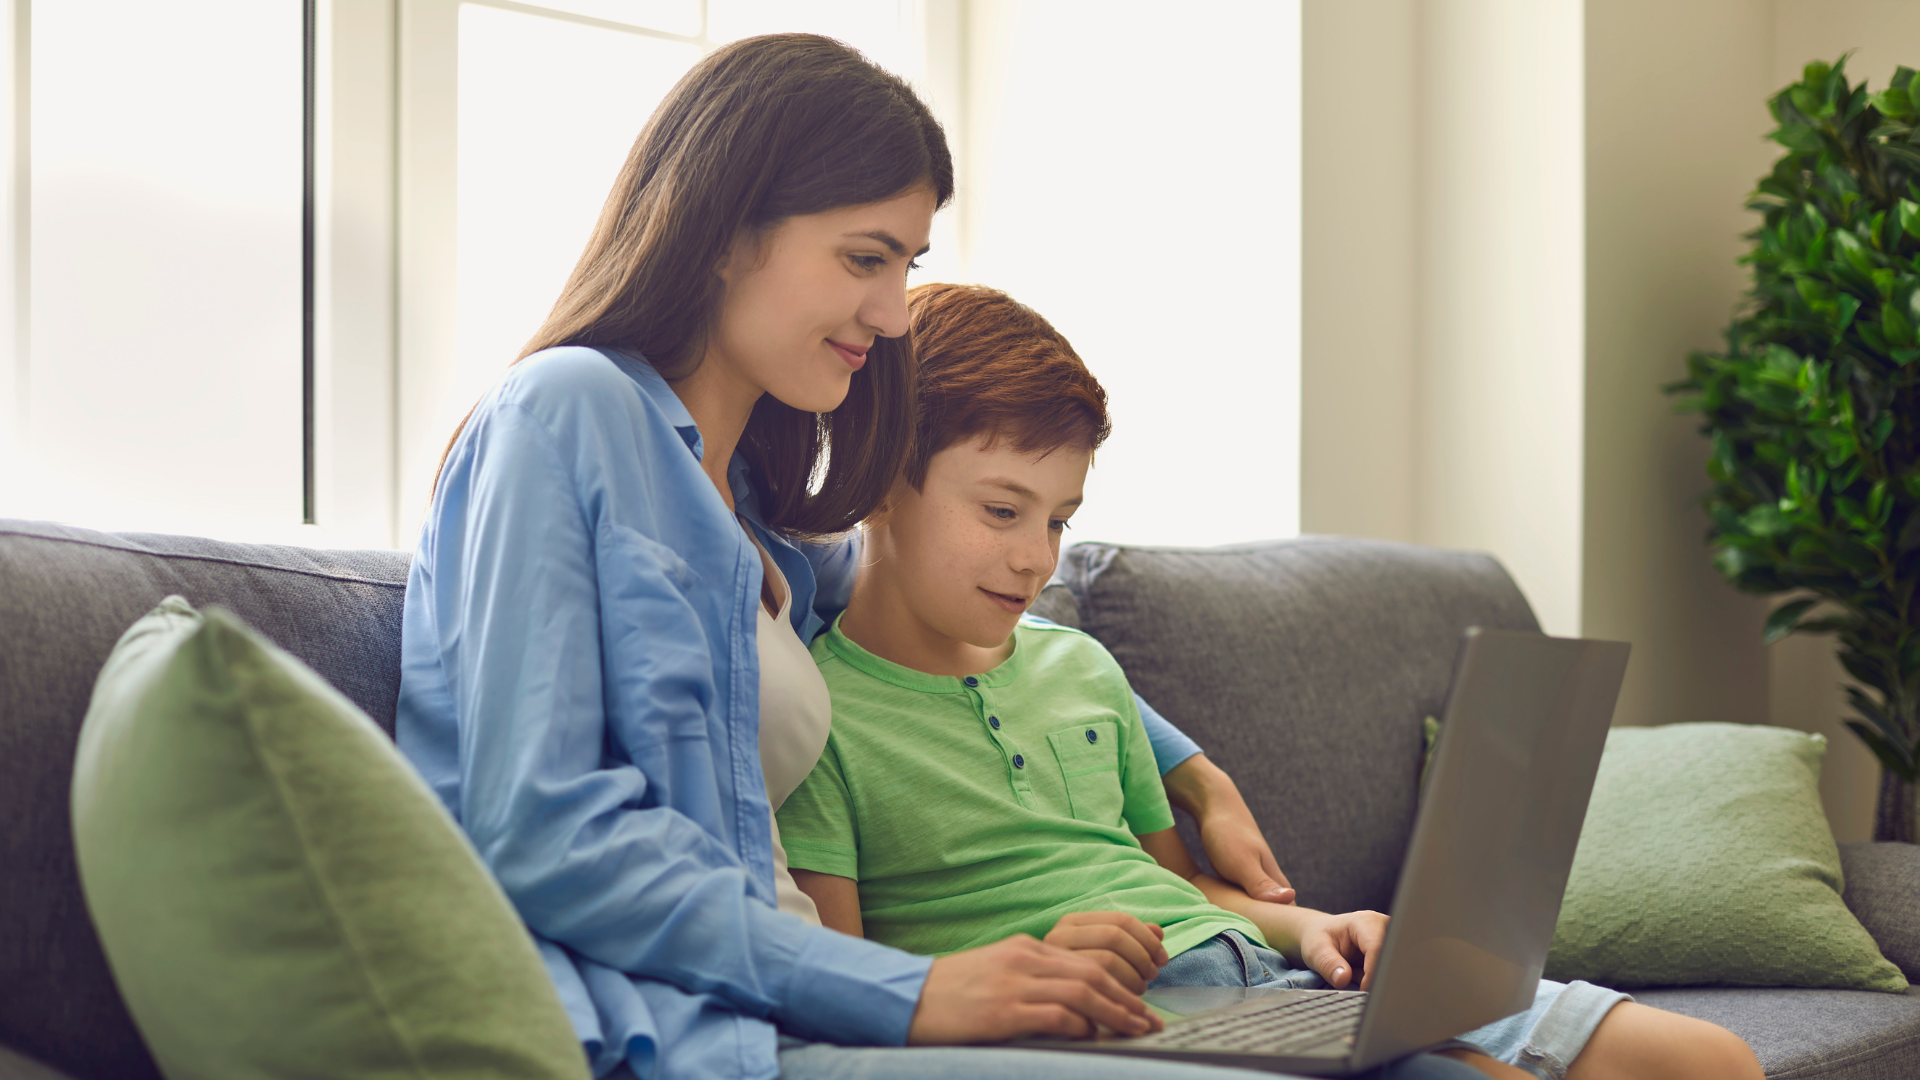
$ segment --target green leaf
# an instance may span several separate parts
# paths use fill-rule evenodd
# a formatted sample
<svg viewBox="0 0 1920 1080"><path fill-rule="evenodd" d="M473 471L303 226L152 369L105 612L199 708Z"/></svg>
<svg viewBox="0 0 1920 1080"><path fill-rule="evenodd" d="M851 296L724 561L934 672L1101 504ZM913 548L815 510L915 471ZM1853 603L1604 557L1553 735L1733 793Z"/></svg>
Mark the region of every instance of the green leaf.
<svg viewBox="0 0 1920 1080"><path fill-rule="evenodd" d="M1909 198L1903 198L1899 204L1899 213L1901 213L1901 230L1916 240L1920 240L1920 202L1915 202Z"/></svg>
<svg viewBox="0 0 1920 1080"><path fill-rule="evenodd" d="M1787 603L1775 609L1766 620L1763 633L1763 644L1770 645L1792 633L1803 615L1819 603L1819 599L1804 599Z"/></svg>
<svg viewBox="0 0 1920 1080"><path fill-rule="evenodd" d="M1888 305L1882 308L1881 327L1889 344L1896 346L1912 346L1916 344L1913 323L1904 315L1896 305Z"/></svg>
<svg viewBox="0 0 1920 1080"><path fill-rule="evenodd" d="M1920 548L1920 509L1910 513L1904 526L1899 534L1895 547L1895 555L1902 556Z"/></svg>
<svg viewBox="0 0 1920 1080"><path fill-rule="evenodd" d="M1858 721L1848 720L1846 724L1868 747L1887 770L1911 783L1920 780L1920 770L1916 767L1910 752L1905 754L1874 731Z"/></svg>
<svg viewBox="0 0 1920 1080"><path fill-rule="evenodd" d="M1860 301L1852 295L1843 293L1836 300L1836 314L1829 324L1833 335L1837 338L1843 335L1861 306Z"/></svg>
<svg viewBox="0 0 1920 1080"><path fill-rule="evenodd" d="M1793 523L1782 512L1778 505L1773 503L1766 503L1754 507L1741 517L1741 525L1744 531L1756 537L1775 537L1787 532L1793 527Z"/></svg>
<svg viewBox="0 0 1920 1080"><path fill-rule="evenodd" d="M1887 116L1903 118L1913 115L1913 108L1911 100L1906 90L1897 88L1891 88L1870 95L1870 100L1874 107Z"/></svg>
<svg viewBox="0 0 1920 1080"><path fill-rule="evenodd" d="M1853 232L1844 229L1835 231L1832 238L1837 253L1854 269L1863 275L1871 275L1874 268L1873 261L1868 249Z"/></svg>

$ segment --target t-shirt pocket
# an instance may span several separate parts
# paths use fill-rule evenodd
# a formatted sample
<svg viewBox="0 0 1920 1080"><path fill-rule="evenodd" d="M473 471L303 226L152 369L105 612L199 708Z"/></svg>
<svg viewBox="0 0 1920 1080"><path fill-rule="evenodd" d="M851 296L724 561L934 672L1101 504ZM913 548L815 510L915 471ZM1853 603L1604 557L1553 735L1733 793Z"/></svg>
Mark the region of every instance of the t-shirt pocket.
<svg viewBox="0 0 1920 1080"><path fill-rule="evenodd" d="M1120 744L1117 723L1110 721L1097 721L1050 733L1047 737L1062 772L1073 818L1106 826L1121 825L1124 806L1124 795L1119 768Z"/></svg>

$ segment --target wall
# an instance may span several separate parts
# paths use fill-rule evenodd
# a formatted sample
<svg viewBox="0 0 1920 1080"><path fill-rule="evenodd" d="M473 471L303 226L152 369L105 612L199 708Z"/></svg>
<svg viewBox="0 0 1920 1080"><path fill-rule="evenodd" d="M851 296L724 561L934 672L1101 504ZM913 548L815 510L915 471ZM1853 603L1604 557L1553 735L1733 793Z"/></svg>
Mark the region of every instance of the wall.
<svg viewBox="0 0 1920 1080"><path fill-rule="evenodd" d="M1418 147L1415 0L1307 0L1303 12L1302 400L1313 405L1301 411L1301 531L1415 541L1414 477Z"/></svg>
<svg viewBox="0 0 1920 1080"><path fill-rule="evenodd" d="M1896 0L1624 0L1536 5L1477 0L1426 6L1407 0L1307 0L1304 8L1302 529L1491 550L1512 570L1550 630L1634 641L1635 651L1616 722L1638 724L1704 720L1768 722L1829 735L1822 794L1839 840L1868 837L1879 769L1839 720L1845 710L1830 641L1814 637L1761 648L1758 629L1771 602L1734 593L1711 569L1703 540L1704 442L1658 388L1682 375L1689 350L1715 346L1747 279L1737 261L1754 218L1743 199L1774 158L1764 100L1808 60L1858 48L1850 68L1880 85L1899 61L1920 67L1920 5Z"/></svg>
<svg viewBox="0 0 1920 1080"><path fill-rule="evenodd" d="M1302 529L1491 551L1503 560L1552 632L1577 633L1581 600L1581 264L1580 25L1575 1L1483 0L1428 6L1404 0L1309 0L1304 9L1303 180Z"/></svg>
<svg viewBox="0 0 1920 1080"><path fill-rule="evenodd" d="M1097 457L1068 539L1204 545L1291 535L1299 530L1300 154L1298 83L1274 72L1297 73L1300 25L1298 0L1239 0L1196 13L1142 0L1105 4L1096 19L1079 0L975 0L967 6L966 144L956 148L966 233L964 278L1001 288L1046 314L1098 374L1109 395L1114 432Z"/></svg>
<svg viewBox="0 0 1920 1080"><path fill-rule="evenodd" d="M1772 10L1767 0L1699 0L1681 5L1651 0L1615 0L1586 6L1587 99L1586 557L1582 575L1587 634L1633 641L1634 653L1616 720L1633 724L1703 721L1765 722L1769 715L1767 667L1758 632L1768 604L1732 591L1711 568L1702 538L1707 523L1695 500L1708 484L1703 465L1706 448L1694 418L1675 416L1661 386L1682 377L1688 351L1715 346L1745 283L1736 260L1756 219L1742 204L1775 155L1760 138L1768 128Z"/></svg>
<svg viewBox="0 0 1920 1080"><path fill-rule="evenodd" d="M1417 360L1414 488L1417 537L1424 543L1494 552L1528 596L1545 630L1562 636L1580 631L1582 436L1581 35L1579 0L1460 0L1418 8L1419 131Z"/></svg>

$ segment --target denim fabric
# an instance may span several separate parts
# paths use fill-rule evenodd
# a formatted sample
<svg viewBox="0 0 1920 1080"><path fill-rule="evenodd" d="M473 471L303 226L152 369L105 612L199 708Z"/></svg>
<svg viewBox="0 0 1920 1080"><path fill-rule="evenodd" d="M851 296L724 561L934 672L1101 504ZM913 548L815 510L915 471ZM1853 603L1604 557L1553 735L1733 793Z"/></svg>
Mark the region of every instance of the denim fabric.
<svg viewBox="0 0 1920 1080"><path fill-rule="evenodd" d="M1618 1002L1632 1000L1628 995L1580 981L1565 984L1542 979L1532 1008L1458 1036L1454 1041L1549 1080L1561 1080L1607 1012ZM1255 944L1232 930L1173 958L1150 986L1231 986L1330 989L1327 983L1311 970L1294 968L1277 952Z"/></svg>

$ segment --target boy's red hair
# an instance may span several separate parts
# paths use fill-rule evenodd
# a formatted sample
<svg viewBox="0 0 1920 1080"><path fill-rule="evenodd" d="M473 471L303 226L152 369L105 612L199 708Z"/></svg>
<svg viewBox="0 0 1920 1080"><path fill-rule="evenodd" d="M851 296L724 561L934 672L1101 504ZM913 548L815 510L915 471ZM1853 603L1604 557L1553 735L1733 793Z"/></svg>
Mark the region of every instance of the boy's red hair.
<svg viewBox="0 0 1920 1080"><path fill-rule="evenodd" d="M931 458L943 449L981 435L1008 440L1019 453L1040 453L1069 445L1094 451L1110 433L1106 394L1064 336L1035 311L1000 291L982 286L934 283L910 289L908 299L912 336L919 367L915 437L903 474L917 490L923 486Z"/></svg>

